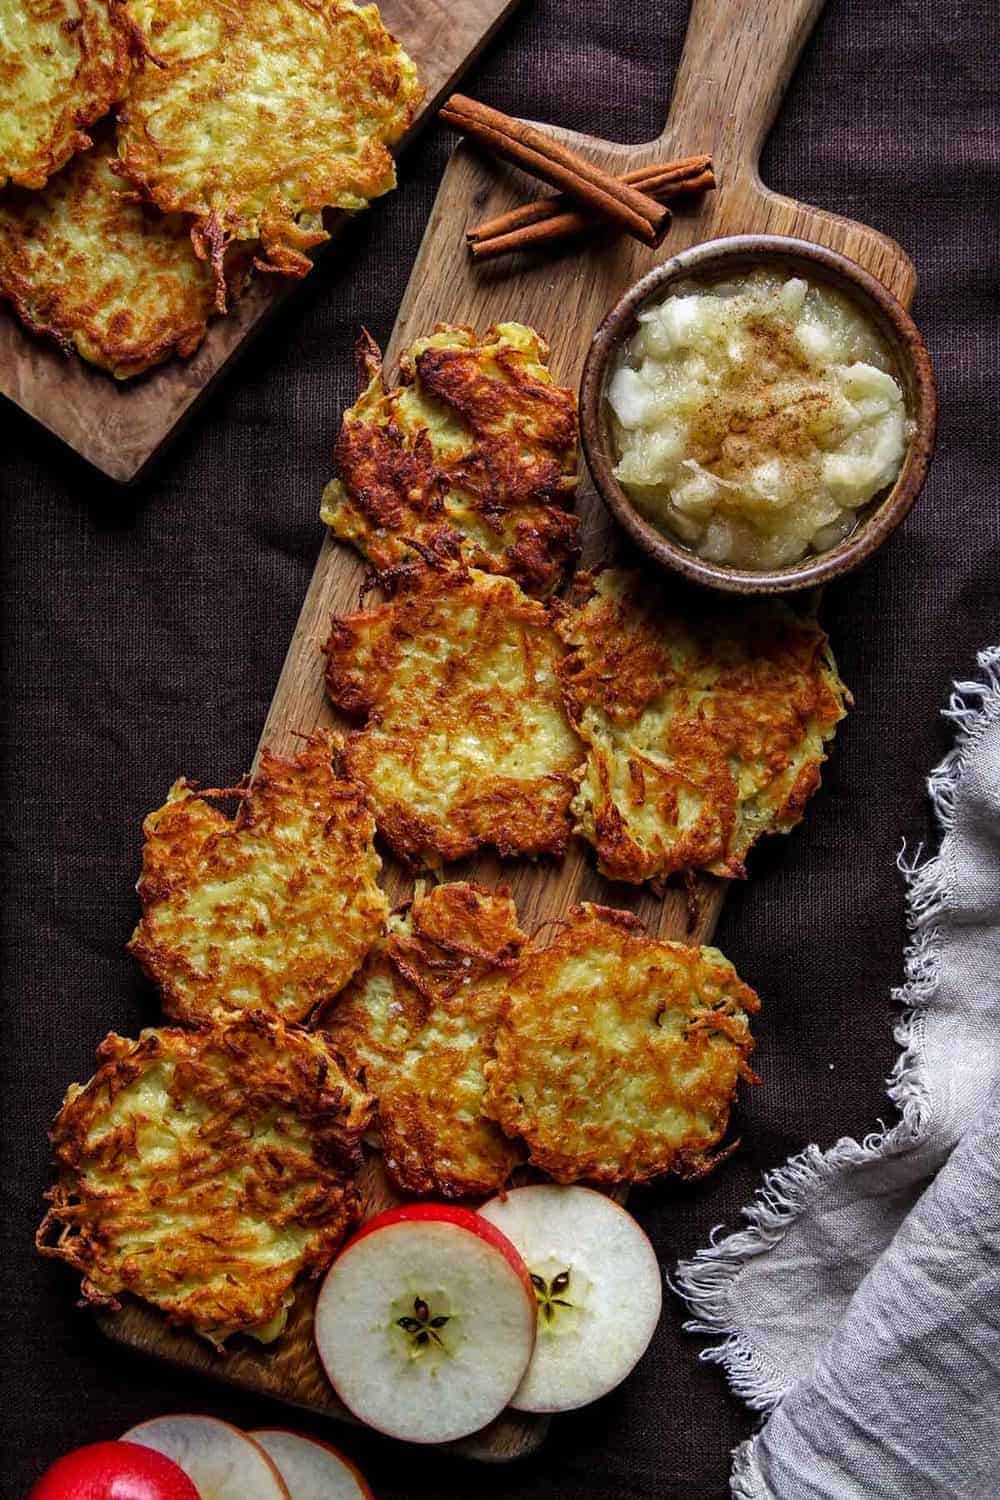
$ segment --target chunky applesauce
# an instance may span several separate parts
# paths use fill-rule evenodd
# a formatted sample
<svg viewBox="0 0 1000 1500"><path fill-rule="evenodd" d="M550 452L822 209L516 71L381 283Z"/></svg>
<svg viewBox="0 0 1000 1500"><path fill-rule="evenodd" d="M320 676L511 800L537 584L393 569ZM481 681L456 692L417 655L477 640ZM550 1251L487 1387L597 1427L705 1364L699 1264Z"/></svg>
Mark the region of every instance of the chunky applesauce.
<svg viewBox="0 0 1000 1500"><path fill-rule="evenodd" d="M854 529L859 509L897 478L912 429L890 351L876 329L848 299L829 286L763 269L709 287L688 282L639 314L639 328L622 353L608 387L617 454L616 475L644 516L707 559L752 570L781 566L833 547Z"/></svg>

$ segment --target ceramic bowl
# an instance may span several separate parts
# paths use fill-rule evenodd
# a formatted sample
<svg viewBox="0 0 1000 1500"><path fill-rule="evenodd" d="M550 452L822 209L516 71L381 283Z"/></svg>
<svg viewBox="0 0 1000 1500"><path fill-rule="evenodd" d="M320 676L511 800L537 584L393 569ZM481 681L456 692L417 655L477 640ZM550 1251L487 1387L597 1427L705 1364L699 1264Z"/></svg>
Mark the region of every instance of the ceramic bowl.
<svg viewBox="0 0 1000 1500"><path fill-rule="evenodd" d="M921 335L906 310L879 281L850 259L825 247L783 236L749 235L708 241L684 251L653 269L623 296L596 330L584 367L580 397L581 437L595 487L624 530L655 562L703 585L742 594L774 593L811 587L844 574L871 556L903 520L922 489L934 447L936 427L936 391L930 359ZM847 538L827 552L808 555L795 563L762 572L706 560L644 518L613 473L616 459L606 389L619 350L637 330L637 315L649 302L657 302L679 281L710 284L766 265L815 282L826 283L849 297L882 335L893 356L914 429L896 482L861 508L857 525Z"/></svg>

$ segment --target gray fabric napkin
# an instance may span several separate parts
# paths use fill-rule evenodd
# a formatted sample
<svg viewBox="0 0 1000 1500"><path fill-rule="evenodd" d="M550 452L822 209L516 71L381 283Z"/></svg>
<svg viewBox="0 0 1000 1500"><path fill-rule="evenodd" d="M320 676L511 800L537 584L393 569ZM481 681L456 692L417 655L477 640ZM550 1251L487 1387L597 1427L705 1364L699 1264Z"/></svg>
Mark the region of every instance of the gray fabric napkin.
<svg viewBox="0 0 1000 1500"><path fill-rule="evenodd" d="M904 862L912 930L897 1038L903 1048L887 1090L903 1118L860 1142L844 1139L826 1152L813 1145L767 1177L740 1231L714 1242L678 1268L677 1282L694 1316L689 1331L723 1337L701 1357L722 1364L734 1390L754 1409L772 1413L762 1431L736 1451L731 1490L738 1500L992 1500L1000 1495L1000 646L979 654L984 680L958 684L946 714L957 723L956 747L930 777L930 794L944 833L936 858Z"/></svg>

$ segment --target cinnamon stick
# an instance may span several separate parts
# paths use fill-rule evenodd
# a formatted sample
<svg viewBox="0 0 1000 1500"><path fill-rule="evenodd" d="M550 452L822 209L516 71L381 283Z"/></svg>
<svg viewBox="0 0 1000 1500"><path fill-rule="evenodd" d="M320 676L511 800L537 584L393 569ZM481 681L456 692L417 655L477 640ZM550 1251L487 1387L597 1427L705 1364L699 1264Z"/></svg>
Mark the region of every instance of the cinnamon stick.
<svg viewBox="0 0 1000 1500"><path fill-rule="evenodd" d="M475 238L466 240L473 261L485 261L506 254L553 244L577 235L599 232L603 225L596 216L580 211L571 211L535 221L502 234L483 239ZM688 192L703 191L714 187L714 179L708 172L686 184L683 190ZM681 196L676 190L671 196Z"/></svg>
<svg viewBox="0 0 1000 1500"><path fill-rule="evenodd" d="M620 180L663 202L685 193L696 193L714 188L715 181L711 156L702 155L665 163L655 163L627 172ZM467 231L467 239L472 243L492 240L537 223L575 216L580 221L576 228L581 229L593 227L594 220L580 212L566 195L560 194L538 199L480 223ZM559 238L574 230L560 225L560 231L552 237Z"/></svg>
<svg viewBox="0 0 1000 1500"><path fill-rule="evenodd" d="M456 93L441 110L441 119L515 166L534 175L563 192L595 214L617 223L622 229L649 246L660 243L670 219L669 209L647 194L609 174L530 125Z"/></svg>
<svg viewBox="0 0 1000 1500"><path fill-rule="evenodd" d="M483 262L508 254L541 248L570 238L574 235L601 228L601 221L594 216L578 213L573 213L538 222L487 240L468 243L468 250L473 262Z"/></svg>

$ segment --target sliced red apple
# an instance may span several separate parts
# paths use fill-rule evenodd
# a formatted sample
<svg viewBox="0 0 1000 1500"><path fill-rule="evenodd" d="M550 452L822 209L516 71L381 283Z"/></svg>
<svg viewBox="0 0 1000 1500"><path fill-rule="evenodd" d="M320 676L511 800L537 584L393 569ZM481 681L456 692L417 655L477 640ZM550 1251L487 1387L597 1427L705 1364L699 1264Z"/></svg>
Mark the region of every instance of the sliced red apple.
<svg viewBox="0 0 1000 1500"><path fill-rule="evenodd" d="M370 1220L344 1248L327 1273L317 1302L315 1332L318 1351L333 1386L346 1405L360 1420L392 1436L420 1444L455 1440L483 1428L503 1410L520 1383L531 1356L536 1328L535 1293L521 1257L499 1229L470 1210L422 1203L390 1210Z"/></svg>
<svg viewBox="0 0 1000 1500"><path fill-rule="evenodd" d="M123 1440L154 1449L174 1461L193 1482L201 1500L282 1500L291 1500L288 1489L272 1459L254 1440L230 1424L212 1418L191 1414L176 1414L153 1419L136 1426L123 1435Z"/></svg>
<svg viewBox="0 0 1000 1500"><path fill-rule="evenodd" d="M374 1500L373 1493L356 1467L336 1449L320 1440L283 1429L256 1430L249 1434L265 1451L277 1467L289 1491L291 1500Z"/></svg>
<svg viewBox="0 0 1000 1500"><path fill-rule="evenodd" d="M607 1196L590 1189L573 1186L537 1185L514 1189L482 1206L481 1215L505 1234L519 1250L530 1270L538 1307L538 1335L531 1363L510 1405L530 1412L555 1412L587 1405L618 1385L630 1373L649 1344L659 1319L662 1305L662 1276L651 1242L632 1216Z"/></svg>

